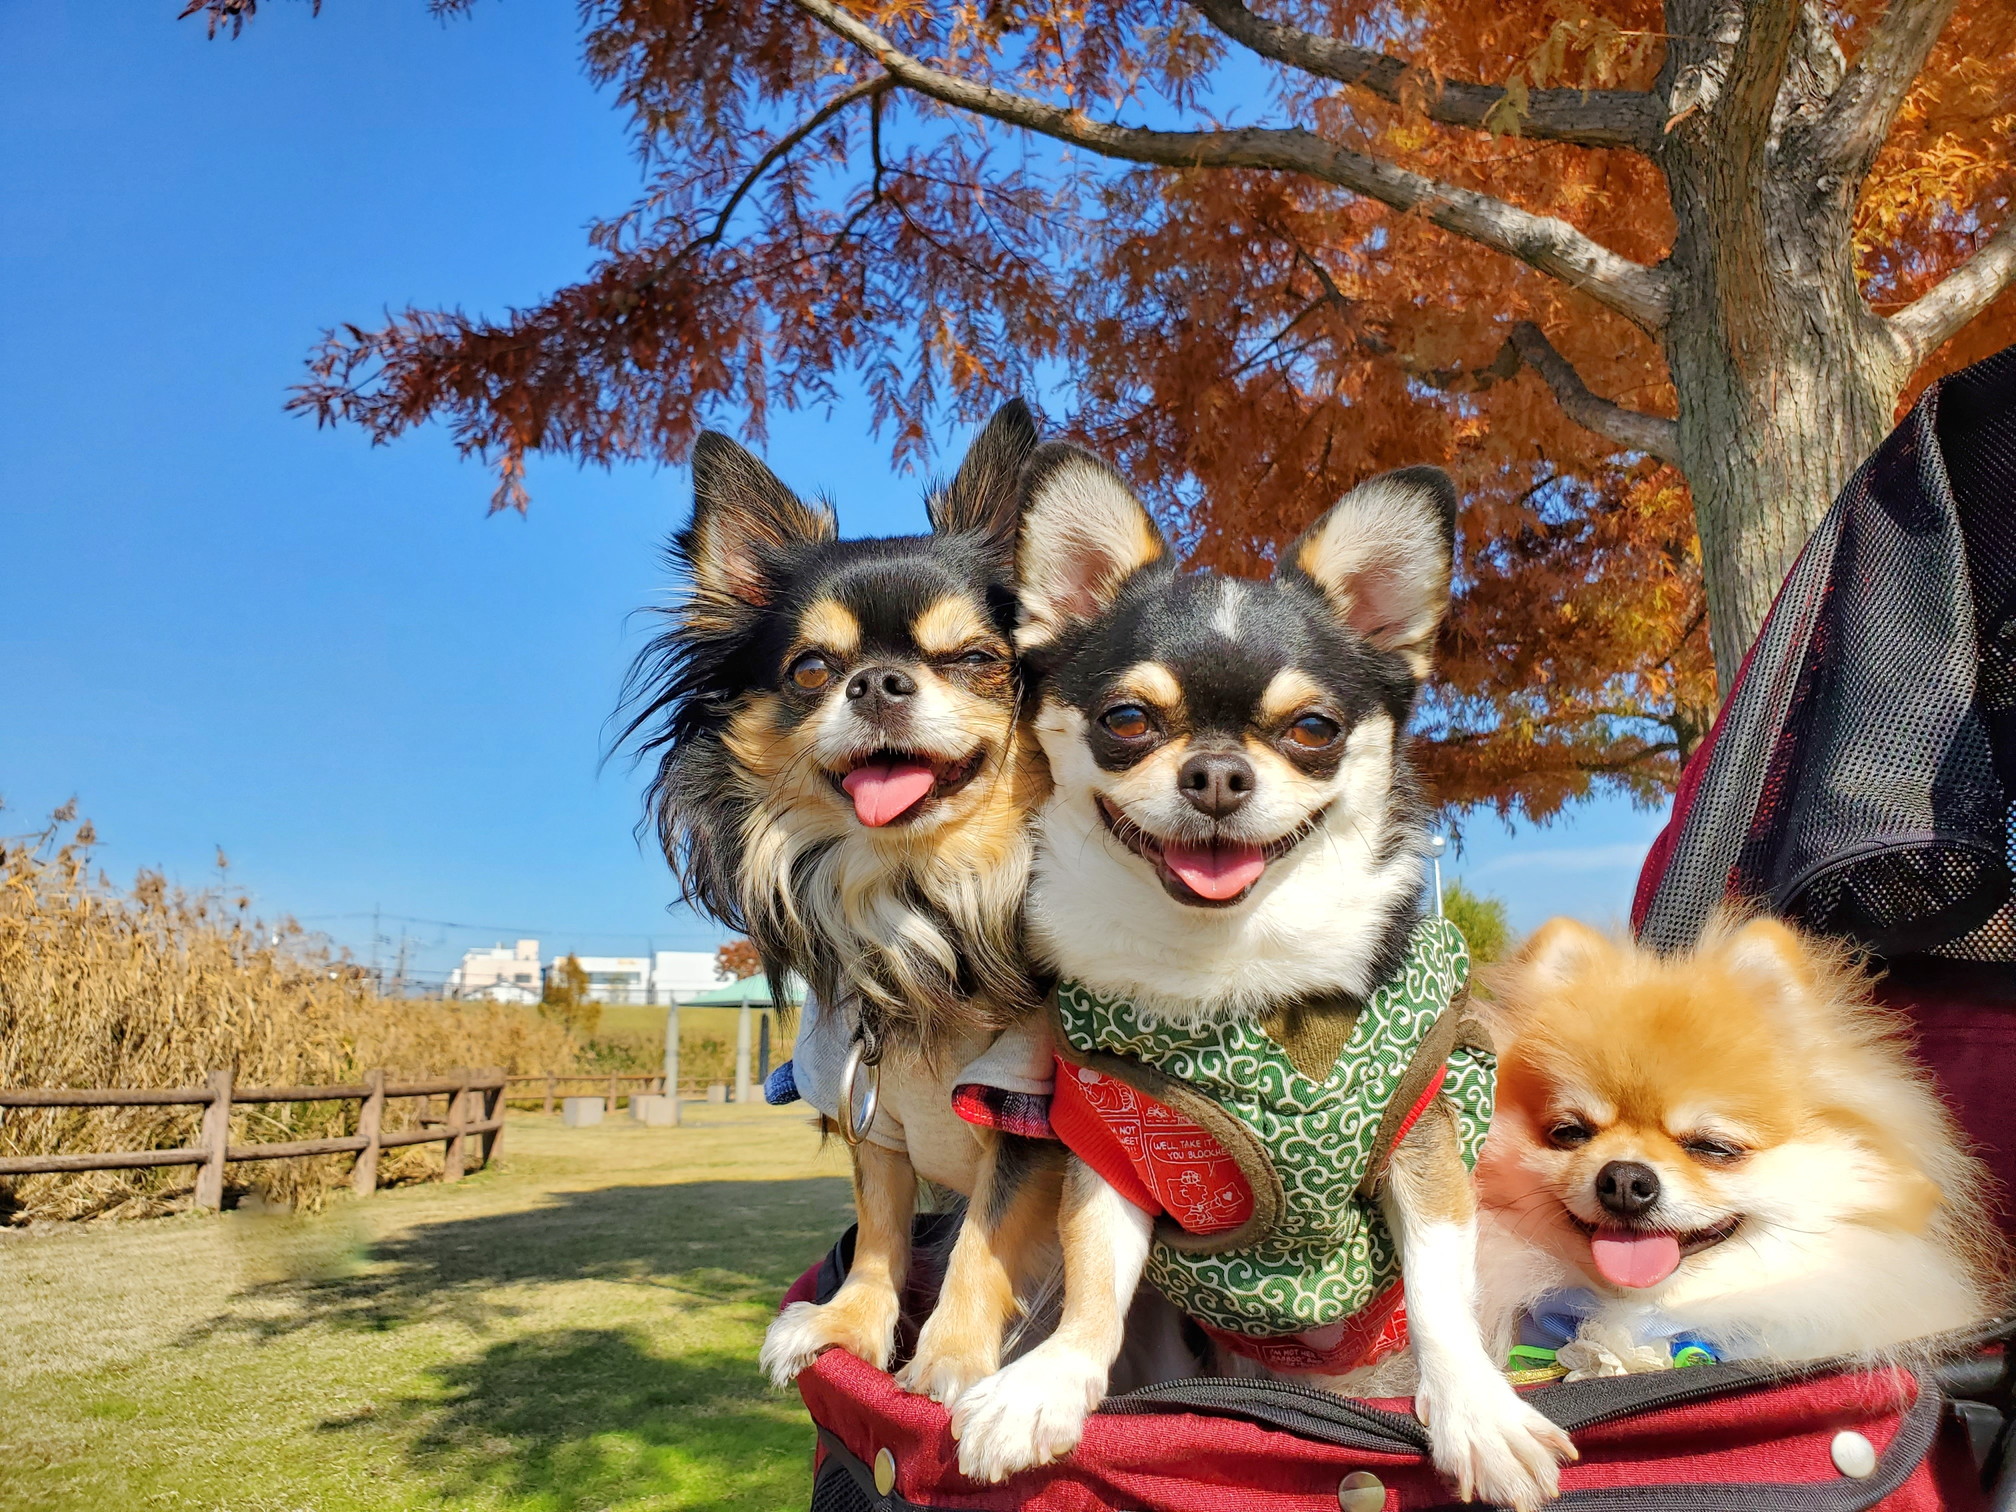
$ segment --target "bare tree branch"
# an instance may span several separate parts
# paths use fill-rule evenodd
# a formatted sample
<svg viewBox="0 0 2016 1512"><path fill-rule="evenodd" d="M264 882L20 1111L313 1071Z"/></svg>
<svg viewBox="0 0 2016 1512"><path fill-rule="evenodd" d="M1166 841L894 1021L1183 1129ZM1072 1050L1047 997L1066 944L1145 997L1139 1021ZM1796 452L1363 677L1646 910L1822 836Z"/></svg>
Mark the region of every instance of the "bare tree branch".
<svg viewBox="0 0 2016 1512"><path fill-rule="evenodd" d="M1388 102L1401 103L1403 82L1411 67L1404 60L1256 15L1240 0L1188 0L1222 34L1259 55L1310 74L1360 88ZM1654 95L1640 91L1546 89L1531 91L1517 128L1522 137L1593 147L1627 147L1651 153L1659 143L1663 113ZM1507 92L1499 86L1454 80L1431 84L1422 106L1431 120L1455 127L1481 128Z"/></svg>
<svg viewBox="0 0 2016 1512"><path fill-rule="evenodd" d="M1888 318L1888 327L1903 343L1912 368L1920 364L2016 281L2016 206L2002 226L1964 262L1921 298Z"/></svg>
<svg viewBox="0 0 2016 1512"><path fill-rule="evenodd" d="M912 57L831 0L792 0L792 4L874 59L903 86L948 105L1060 140L1111 158L1177 167L1248 168L1302 173L1424 218L1441 228L1507 254L1584 292L1651 333L1663 328L1672 302L1668 275L1612 252L1564 221L1523 210L1489 195L1441 183L1298 128L1246 128L1206 131L1163 131L1092 120L1080 112L950 74Z"/></svg>
<svg viewBox="0 0 2016 1512"><path fill-rule="evenodd" d="M896 80L886 73L854 85L836 95L770 147L738 182L717 215L712 229L689 242L673 260L681 260L703 246L718 245L722 240L736 208L770 168L844 108L862 99L879 97L895 87Z"/></svg>
<svg viewBox="0 0 2016 1512"><path fill-rule="evenodd" d="M1557 351L1537 324L1522 321L1515 326L1508 340L1515 353L1547 383L1565 413L1578 424L1629 449L1646 453L1677 465L1678 428L1675 421L1624 407L1594 394L1571 363Z"/></svg>
<svg viewBox="0 0 2016 1512"><path fill-rule="evenodd" d="M1911 87L1957 5L1957 0L1892 0L1865 47L1832 96L1807 139L1816 156L1859 178L1879 152Z"/></svg>

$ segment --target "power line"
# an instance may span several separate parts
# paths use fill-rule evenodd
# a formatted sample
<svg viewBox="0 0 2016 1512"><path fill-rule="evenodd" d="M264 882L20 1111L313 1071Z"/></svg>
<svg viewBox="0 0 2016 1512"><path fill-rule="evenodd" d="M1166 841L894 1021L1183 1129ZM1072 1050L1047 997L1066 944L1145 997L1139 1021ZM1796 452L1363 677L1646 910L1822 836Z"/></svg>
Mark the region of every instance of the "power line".
<svg viewBox="0 0 2016 1512"><path fill-rule="evenodd" d="M597 938L653 941L655 934L639 931L607 931L546 928L531 926L468 923L408 916L376 910L291 916L299 922L370 919L374 921L373 930L377 933L377 921L386 920L432 927L528 937L545 936L564 938ZM696 922L696 929L704 929L711 927Z"/></svg>

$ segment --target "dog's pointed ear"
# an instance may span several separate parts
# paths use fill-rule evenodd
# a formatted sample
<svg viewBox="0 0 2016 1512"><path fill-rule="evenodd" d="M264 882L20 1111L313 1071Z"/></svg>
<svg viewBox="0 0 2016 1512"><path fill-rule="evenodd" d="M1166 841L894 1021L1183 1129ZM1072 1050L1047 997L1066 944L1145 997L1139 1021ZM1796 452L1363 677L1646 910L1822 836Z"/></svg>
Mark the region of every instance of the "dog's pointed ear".
<svg viewBox="0 0 2016 1512"><path fill-rule="evenodd" d="M1022 622L1016 641L1024 649L1046 644L1104 610L1131 575L1168 557L1168 549L1150 514L1115 470L1086 451L1064 443L1050 443L1035 449L1024 472L1017 570Z"/></svg>
<svg viewBox="0 0 2016 1512"><path fill-rule="evenodd" d="M990 552L1012 562L1019 518L1021 471L1037 444L1038 427L1027 405L1018 397L997 410L973 442L951 483L926 501L932 529L939 535L964 534L979 538Z"/></svg>
<svg viewBox="0 0 2016 1512"><path fill-rule="evenodd" d="M1803 1031L1818 1016L1819 1006L1834 987L1839 962L1817 950L1794 928L1775 918L1759 917L1743 921L1728 918L1712 921L1703 934L1698 954L1745 978L1757 1000L1771 1005L1788 1026Z"/></svg>
<svg viewBox="0 0 2016 1512"><path fill-rule="evenodd" d="M1530 937L1509 963L1511 970L1531 981L1553 987L1564 985L1585 969L1607 958L1614 948L1602 934L1573 918L1562 916L1548 920Z"/></svg>
<svg viewBox="0 0 2016 1512"><path fill-rule="evenodd" d="M1402 654L1417 680L1426 677L1431 664L1434 638L1448 607L1457 495L1449 476L1436 467L1406 468L1374 477L1347 493L1287 550L1276 570L1276 578L1305 576L1324 592L1343 621L1378 648Z"/></svg>
<svg viewBox="0 0 2016 1512"><path fill-rule="evenodd" d="M780 558L793 547L831 542L838 534L831 507L807 505L755 456L725 435L707 430L695 442L692 462L695 498L693 521L678 538L675 549L691 571L697 605L710 601L720 610L740 605L760 609L773 599Z"/></svg>
<svg viewBox="0 0 2016 1512"><path fill-rule="evenodd" d="M1575 919L1562 916L1545 921L1512 955L1478 969L1480 992L1471 1004L1501 1050L1518 1038L1535 1011L1583 972L1612 958L1615 948L1606 937Z"/></svg>

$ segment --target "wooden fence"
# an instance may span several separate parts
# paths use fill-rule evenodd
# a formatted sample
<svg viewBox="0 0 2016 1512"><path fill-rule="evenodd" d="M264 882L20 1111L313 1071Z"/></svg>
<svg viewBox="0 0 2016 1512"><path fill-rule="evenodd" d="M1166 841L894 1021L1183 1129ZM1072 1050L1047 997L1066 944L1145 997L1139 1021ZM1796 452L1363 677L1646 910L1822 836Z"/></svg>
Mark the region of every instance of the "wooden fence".
<svg viewBox="0 0 2016 1512"><path fill-rule="evenodd" d="M537 1089L530 1096L522 1092L507 1093L515 1101L529 1101L543 1090L543 1112L554 1113L557 1099L568 1095L604 1095L609 1113L615 1113L622 1097L663 1093L665 1080L661 1073L591 1074L565 1074L547 1073L511 1076L505 1079L513 1087L530 1087ZM683 1095L705 1096L705 1087L687 1093L682 1085Z"/></svg>
<svg viewBox="0 0 2016 1512"><path fill-rule="evenodd" d="M358 1085L236 1088L231 1070L211 1071L206 1086L168 1089L0 1089L0 1108L67 1107L203 1106L204 1112L198 1144L189 1147L140 1151L0 1157L0 1176L185 1165L199 1166L194 1198L197 1207L221 1209L226 1164L354 1152L352 1190L365 1195L375 1190L381 1150L431 1142L445 1142L443 1181L458 1181L469 1164L468 1141L478 1140L480 1165L494 1158L503 1131L502 1103L507 1079L501 1068L478 1071L458 1070L443 1078L394 1084L383 1070L374 1070ZM362 1104L356 1135L290 1142L242 1145L229 1144L230 1109L237 1104L358 1100ZM421 1128L388 1131L383 1127L388 1099L447 1097L446 1119L430 1123L423 1114Z"/></svg>

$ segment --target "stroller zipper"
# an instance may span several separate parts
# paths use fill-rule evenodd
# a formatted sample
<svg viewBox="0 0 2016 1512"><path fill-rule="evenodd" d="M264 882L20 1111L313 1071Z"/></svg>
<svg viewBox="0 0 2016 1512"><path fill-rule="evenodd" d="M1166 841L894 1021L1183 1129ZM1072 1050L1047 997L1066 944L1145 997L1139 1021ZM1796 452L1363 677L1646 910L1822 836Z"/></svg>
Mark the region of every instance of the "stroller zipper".
<svg viewBox="0 0 2016 1512"><path fill-rule="evenodd" d="M1760 1367L1735 1364L1555 1385L1522 1394L1522 1399L1570 1433L1645 1411L1689 1404L1728 1393L1856 1368L1847 1361L1803 1363L1793 1367ZM1398 1451L1427 1449L1427 1430L1412 1416L1367 1406L1356 1399L1288 1381L1184 1378L1138 1389L1107 1401L1098 1410L1130 1414L1189 1407L1209 1412L1272 1405L1301 1409L1304 1415L1390 1441ZM1924 1377L1909 1371L1920 1392L1929 1389ZM1617 1388L1626 1381L1647 1383L1636 1390ZM1605 1402L1586 1400L1593 1397L1610 1398Z"/></svg>

